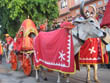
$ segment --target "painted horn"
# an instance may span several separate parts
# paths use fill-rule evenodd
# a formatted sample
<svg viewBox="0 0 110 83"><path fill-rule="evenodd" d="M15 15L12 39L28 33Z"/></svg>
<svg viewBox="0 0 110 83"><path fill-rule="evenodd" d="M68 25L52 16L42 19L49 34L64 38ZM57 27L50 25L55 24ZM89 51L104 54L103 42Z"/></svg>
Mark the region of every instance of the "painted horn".
<svg viewBox="0 0 110 83"><path fill-rule="evenodd" d="M85 2L83 1L82 0L80 7L80 13L86 20L87 18L87 17L84 12L84 6Z"/></svg>
<svg viewBox="0 0 110 83"><path fill-rule="evenodd" d="M96 16L96 10L95 6L91 5L89 7L93 8L94 14L91 16L94 17Z"/></svg>

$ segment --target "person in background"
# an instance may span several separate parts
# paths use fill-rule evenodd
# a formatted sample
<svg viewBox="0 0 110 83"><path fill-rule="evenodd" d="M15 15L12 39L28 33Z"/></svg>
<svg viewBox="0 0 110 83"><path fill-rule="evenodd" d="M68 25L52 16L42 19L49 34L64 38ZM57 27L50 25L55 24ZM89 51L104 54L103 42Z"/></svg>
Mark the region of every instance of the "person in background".
<svg viewBox="0 0 110 83"><path fill-rule="evenodd" d="M13 40L14 39L10 36L8 35L10 34L5 34L6 39L5 37L6 40L5 49L6 47L6 52L8 55L8 51L9 49L8 50L9 47L9 46Z"/></svg>
<svg viewBox="0 0 110 83"><path fill-rule="evenodd" d="M5 34L6 40L6 41L8 45L12 43L11 42L13 41L13 38L8 35L10 34Z"/></svg>
<svg viewBox="0 0 110 83"><path fill-rule="evenodd" d="M46 28L46 25L45 24L41 24L40 27L40 33L41 31L45 32Z"/></svg>

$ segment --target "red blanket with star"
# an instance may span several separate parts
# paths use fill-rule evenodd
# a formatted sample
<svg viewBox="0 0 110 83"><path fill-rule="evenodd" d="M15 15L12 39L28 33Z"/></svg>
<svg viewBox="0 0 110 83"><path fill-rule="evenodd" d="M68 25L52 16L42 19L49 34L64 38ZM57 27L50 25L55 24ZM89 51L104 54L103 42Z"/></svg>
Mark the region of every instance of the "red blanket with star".
<svg viewBox="0 0 110 83"><path fill-rule="evenodd" d="M54 31L48 32L40 32L38 36L34 39L34 50L35 48L34 63L35 67L38 68L40 66L46 67L46 68L54 70L65 73L70 73L70 74L75 72L74 58L74 54L73 43L71 35L70 36L67 29L59 29Z"/></svg>
<svg viewBox="0 0 110 83"><path fill-rule="evenodd" d="M79 60L80 58L80 63L83 64L94 64L103 63L104 61L103 54L102 56L102 51L101 47L102 49L101 44L101 40L97 38L90 38L87 40L86 41L82 47L81 47L80 52L80 56Z"/></svg>

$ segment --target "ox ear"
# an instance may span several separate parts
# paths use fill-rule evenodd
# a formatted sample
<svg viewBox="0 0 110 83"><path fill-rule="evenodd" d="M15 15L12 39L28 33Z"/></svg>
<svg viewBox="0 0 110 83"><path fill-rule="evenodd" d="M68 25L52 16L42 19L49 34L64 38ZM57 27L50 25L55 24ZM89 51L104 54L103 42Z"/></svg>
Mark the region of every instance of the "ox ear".
<svg viewBox="0 0 110 83"><path fill-rule="evenodd" d="M84 0L81 2L80 9L80 13L85 19L89 18L85 15L84 11L84 7L85 3Z"/></svg>

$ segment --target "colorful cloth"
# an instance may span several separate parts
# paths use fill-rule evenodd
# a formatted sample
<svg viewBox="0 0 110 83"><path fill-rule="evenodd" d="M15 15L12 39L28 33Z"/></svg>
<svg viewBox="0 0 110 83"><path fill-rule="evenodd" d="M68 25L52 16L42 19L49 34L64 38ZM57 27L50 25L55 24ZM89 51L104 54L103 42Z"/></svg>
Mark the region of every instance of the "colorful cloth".
<svg viewBox="0 0 110 83"><path fill-rule="evenodd" d="M102 54L101 40L98 38L89 38L89 39L85 41L84 45L81 47L80 52L80 59L79 59L81 64L95 64L104 63L104 59L103 61L104 58Z"/></svg>
<svg viewBox="0 0 110 83"><path fill-rule="evenodd" d="M73 43L71 35L70 36L67 30L67 29L59 29L54 31L48 32L40 32L38 36L34 39L34 46L35 52L34 59L35 67L38 68L39 66L43 66L49 69L55 70L61 72L66 73L70 73L70 74L75 72L74 68L75 70L74 54Z"/></svg>
<svg viewBox="0 0 110 83"><path fill-rule="evenodd" d="M101 27L105 26L110 27L110 18L109 20L110 16L110 0L108 0L108 5L107 3L106 9L104 13L104 16L102 20Z"/></svg>
<svg viewBox="0 0 110 83"><path fill-rule="evenodd" d="M21 51L22 50L26 50L24 51L28 50L26 51L33 50L33 37L30 37L31 34L37 35L38 33L37 29L34 23L31 19L27 19L23 21L19 30L16 36L16 42L14 44L14 50Z"/></svg>
<svg viewBox="0 0 110 83"><path fill-rule="evenodd" d="M22 47L23 39L21 36L21 38L17 38L16 42L14 42L14 48L12 49L19 51L21 51Z"/></svg>
<svg viewBox="0 0 110 83"><path fill-rule="evenodd" d="M33 38L31 38L27 36L23 38L22 47L23 50L33 50Z"/></svg>

